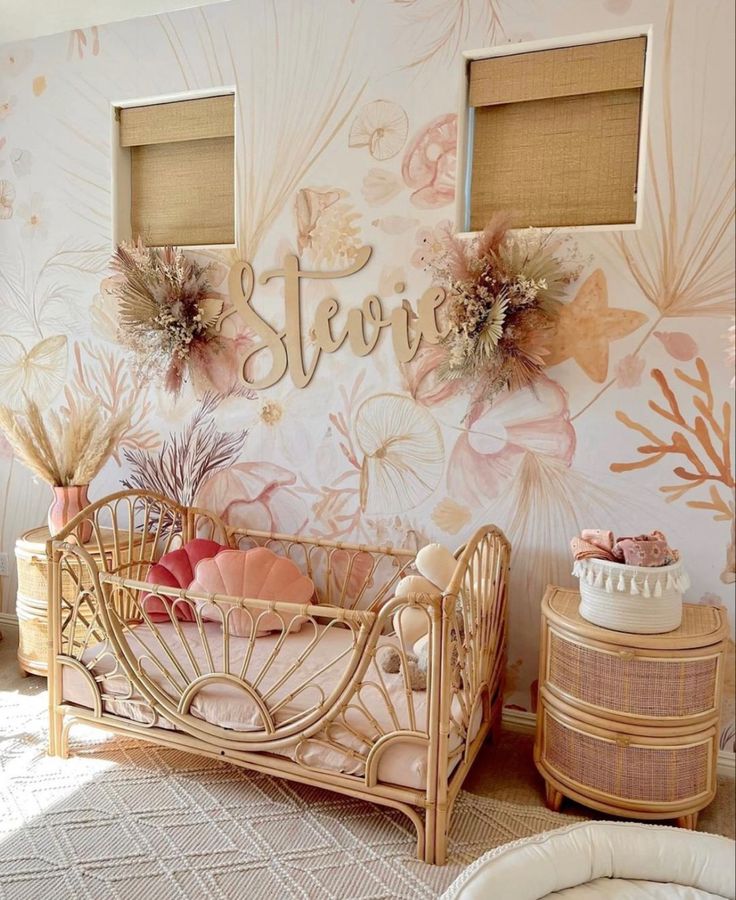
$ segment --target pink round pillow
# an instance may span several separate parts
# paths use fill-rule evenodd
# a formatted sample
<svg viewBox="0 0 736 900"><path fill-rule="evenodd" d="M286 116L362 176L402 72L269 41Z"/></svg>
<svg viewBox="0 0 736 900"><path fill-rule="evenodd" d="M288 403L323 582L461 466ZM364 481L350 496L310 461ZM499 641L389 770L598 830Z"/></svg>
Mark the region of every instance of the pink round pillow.
<svg viewBox="0 0 736 900"><path fill-rule="evenodd" d="M208 594L222 594L238 598L285 602L301 605L314 603L314 583L289 559L278 555L266 548L259 547L247 550L224 549L213 558L203 560L196 566L195 577L190 586L192 591ZM221 603L218 607L206 601L196 601L204 619L224 623L227 618L229 634L249 638L254 627L256 637L284 629L295 632L301 628L305 618L297 614L272 613L253 607L238 607L234 604Z"/></svg>
<svg viewBox="0 0 736 900"><path fill-rule="evenodd" d="M194 577L194 570L200 561L213 557L226 548L217 542L203 539L194 539L187 542L180 548L165 554L149 570L145 579L147 583L167 587L188 589ZM174 602L175 598L152 594L148 594L143 601L143 607L153 622L166 622L171 620L167 608L171 607L176 618L181 621L195 622L194 610L191 604L185 601Z"/></svg>

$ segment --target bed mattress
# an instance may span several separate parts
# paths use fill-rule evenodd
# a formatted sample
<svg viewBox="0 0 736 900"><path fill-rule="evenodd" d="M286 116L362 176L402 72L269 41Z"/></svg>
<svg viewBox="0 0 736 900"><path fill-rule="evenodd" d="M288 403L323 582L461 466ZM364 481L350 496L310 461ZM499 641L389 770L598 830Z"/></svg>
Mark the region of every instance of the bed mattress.
<svg viewBox="0 0 736 900"><path fill-rule="evenodd" d="M228 672L245 677L266 701L275 722L280 725L309 710L332 692L351 655L352 634L347 628L307 624L298 632L284 637L273 635L257 638L254 642L231 635L225 643L221 624L208 621L201 632L195 623L181 623L183 642L172 623L157 625L161 642L147 625L135 626L128 642L145 673L176 702L179 693L161 668L168 669L177 684L184 685L196 675L192 657L201 671ZM408 699L401 674L378 673L372 661L366 672L359 700L345 714L344 724L339 720L330 725L329 743L322 733L287 746L277 753L314 768L362 777L365 773L363 757L376 737L397 730L427 730L428 692L415 690ZM129 681L116 668L115 658L105 644L87 649L82 660L101 681L104 712L144 724L171 729L173 724L153 712L140 695L130 692ZM190 710L192 716L234 732L262 731L263 724L258 706L242 689L230 684L206 684L194 697ZM426 748L406 740L389 746L379 761L378 780L420 790L426 788ZM63 668L63 695L65 702L92 708L89 688L82 674L67 666ZM460 743L458 739L450 742L450 754ZM379 685L385 686L393 711ZM470 738L477 733L479 722L474 723ZM380 638L379 644L392 642L390 638ZM177 662L172 662L162 642ZM284 642L274 654L278 642Z"/></svg>

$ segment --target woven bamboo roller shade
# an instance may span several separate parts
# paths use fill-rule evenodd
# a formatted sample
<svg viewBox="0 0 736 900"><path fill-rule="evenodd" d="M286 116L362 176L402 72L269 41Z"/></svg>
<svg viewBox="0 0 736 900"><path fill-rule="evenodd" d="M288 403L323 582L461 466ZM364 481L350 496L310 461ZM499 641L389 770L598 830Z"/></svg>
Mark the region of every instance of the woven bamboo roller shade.
<svg viewBox="0 0 736 900"><path fill-rule="evenodd" d="M120 144L125 147L234 136L234 99L232 95L218 96L120 109Z"/></svg>
<svg viewBox="0 0 736 900"><path fill-rule="evenodd" d="M131 156L131 222L133 235L140 235L148 245L176 244L180 245L232 243L234 238L234 156L232 139L214 138L200 141L188 141L132 147Z"/></svg>
<svg viewBox="0 0 736 900"><path fill-rule="evenodd" d="M469 102L474 109L470 226L472 230L482 229L492 213L500 208L513 211L513 225L543 227L630 223L636 220L636 188L642 92L646 41L644 37L473 61L470 66Z"/></svg>
<svg viewBox="0 0 736 900"><path fill-rule="evenodd" d="M235 170L234 149L234 104L232 95L120 109L120 141L122 146L130 148L131 176L131 230L134 237L140 236L148 245L157 246L168 244L183 245L229 244L234 242Z"/></svg>

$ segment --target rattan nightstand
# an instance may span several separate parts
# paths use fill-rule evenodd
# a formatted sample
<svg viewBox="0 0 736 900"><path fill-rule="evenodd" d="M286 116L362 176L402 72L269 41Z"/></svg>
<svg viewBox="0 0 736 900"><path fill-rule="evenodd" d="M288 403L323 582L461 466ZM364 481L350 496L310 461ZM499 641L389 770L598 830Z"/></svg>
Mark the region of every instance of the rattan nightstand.
<svg viewBox="0 0 736 900"><path fill-rule="evenodd" d="M715 796L719 719L727 626L720 608L685 604L681 628L662 635L640 635L611 631L588 623L578 613L579 595L572 591L550 586L542 603L542 632L535 762L546 783L547 804L558 810L564 797L611 814L640 819L676 819L680 827L695 828L698 814Z"/></svg>
<svg viewBox="0 0 736 900"><path fill-rule="evenodd" d="M19 631L18 662L22 673L46 676L48 668L48 561L46 555L46 543L51 538L47 526L40 526L24 533L16 542L15 550L18 580L16 603ZM103 544L112 551L115 542L113 532L102 529ZM84 546L93 557L100 558L100 552L96 541ZM117 538L117 553L124 553L128 545L125 536ZM80 625L82 633L86 626Z"/></svg>

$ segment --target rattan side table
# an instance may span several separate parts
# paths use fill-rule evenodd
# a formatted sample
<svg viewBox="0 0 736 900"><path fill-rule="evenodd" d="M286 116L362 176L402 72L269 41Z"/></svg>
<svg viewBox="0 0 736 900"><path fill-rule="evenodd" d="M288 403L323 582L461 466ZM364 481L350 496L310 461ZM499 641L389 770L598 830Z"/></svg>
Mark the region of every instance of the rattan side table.
<svg viewBox="0 0 736 900"><path fill-rule="evenodd" d="M727 626L722 610L714 607L685 604L680 628L661 635L638 635L608 630L589 623L578 614L579 596L575 591L549 586L542 604L542 635L540 653L539 704L534 755L536 766L545 780L548 807L558 810L564 797L614 815L648 820L676 819L679 826L694 829L700 812L715 796L720 704L725 662Z"/></svg>
<svg viewBox="0 0 736 900"><path fill-rule="evenodd" d="M48 527L42 526L27 531L16 541L15 552L17 566L18 586L16 598L16 611L18 619L19 641L17 658L22 673L46 677L48 669L48 562L46 554L46 544L50 537ZM100 558L100 552L96 541L84 546L94 558ZM109 542L106 537L107 532L103 530L104 545L112 550L115 540L113 532L109 531ZM127 546L125 538L118 537L117 546L118 552L123 552Z"/></svg>

